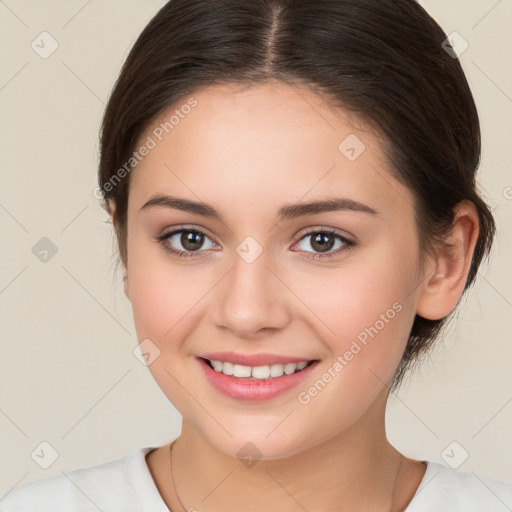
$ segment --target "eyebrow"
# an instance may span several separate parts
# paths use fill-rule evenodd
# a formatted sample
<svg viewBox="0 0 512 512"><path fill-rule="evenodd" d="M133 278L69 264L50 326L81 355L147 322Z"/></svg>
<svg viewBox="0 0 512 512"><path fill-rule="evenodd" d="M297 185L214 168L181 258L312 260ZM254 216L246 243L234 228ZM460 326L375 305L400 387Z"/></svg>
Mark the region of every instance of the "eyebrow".
<svg viewBox="0 0 512 512"><path fill-rule="evenodd" d="M360 202L346 198L330 198L325 200L306 203L301 203L286 205L280 208L278 212L278 220L288 220L310 215L336 211L353 211L366 213L377 215L378 211L371 207ZM147 209L153 207L163 207L175 209L191 213L218 220L224 222L221 214L210 205L204 203L167 195L157 194L147 201L139 210Z"/></svg>

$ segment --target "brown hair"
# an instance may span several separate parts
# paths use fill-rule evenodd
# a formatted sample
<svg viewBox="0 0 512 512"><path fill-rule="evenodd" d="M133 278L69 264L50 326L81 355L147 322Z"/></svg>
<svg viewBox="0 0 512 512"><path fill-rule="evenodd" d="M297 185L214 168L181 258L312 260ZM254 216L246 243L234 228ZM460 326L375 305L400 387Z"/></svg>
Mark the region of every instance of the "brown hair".
<svg viewBox="0 0 512 512"><path fill-rule="evenodd" d="M476 204L480 229L465 290L473 283L482 259L490 253L496 225L491 212L476 190L475 176L480 160L481 144L478 114L469 86L458 59L442 48L447 35L415 0L238 0L171 0L162 7L141 33L127 57L107 105L102 124L100 143L99 184L109 212L111 203L115 205L114 225L121 261L127 264L127 211L130 170L120 173L129 161L143 132L157 116L184 97L213 84L258 84L274 79L290 84L300 83L375 127L385 142L383 146L396 178L413 192L419 241L423 253L430 253L448 234L454 218L452 209L465 198ZM400 384L407 369L417 362L440 332L448 317L434 321L416 315L408 344L395 374L391 391Z"/></svg>

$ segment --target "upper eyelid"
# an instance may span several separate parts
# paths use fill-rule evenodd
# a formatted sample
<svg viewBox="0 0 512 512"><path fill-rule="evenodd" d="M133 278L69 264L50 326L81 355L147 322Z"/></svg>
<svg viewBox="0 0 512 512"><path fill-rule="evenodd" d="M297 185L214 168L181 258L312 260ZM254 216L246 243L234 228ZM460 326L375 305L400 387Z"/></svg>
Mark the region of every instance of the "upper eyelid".
<svg viewBox="0 0 512 512"><path fill-rule="evenodd" d="M355 241L353 236L346 234L338 229L321 227L323 228L308 228L300 235L299 240L305 237L316 233L323 232L329 234L333 234L341 237L351 241Z"/></svg>

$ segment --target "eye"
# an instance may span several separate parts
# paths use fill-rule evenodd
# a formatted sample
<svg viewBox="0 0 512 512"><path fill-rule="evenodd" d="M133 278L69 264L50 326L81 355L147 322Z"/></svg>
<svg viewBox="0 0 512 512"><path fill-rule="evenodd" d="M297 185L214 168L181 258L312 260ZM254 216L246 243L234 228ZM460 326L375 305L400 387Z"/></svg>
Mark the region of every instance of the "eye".
<svg viewBox="0 0 512 512"><path fill-rule="evenodd" d="M194 229L190 229L180 228L157 237L158 241L162 244L165 250L169 253L177 255L180 257L196 257L201 256L203 251L215 245L204 232ZM209 240L213 244L209 247L204 247L205 240Z"/></svg>
<svg viewBox="0 0 512 512"><path fill-rule="evenodd" d="M201 257L205 251L212 248L216 245L205 233L199 230L190 228L179 228L157 237L158 242L162 244L165 251L179 257ZM296 245L303 244L303 247L298 250L309 253L307 259L321 259L337 255L354 247L356 243L346 237L335 231L322 229L317 229L306 232ZM210 240L211 245L204 247L204 242ZM309 243L304 242L310 237ZM331 250L338 244L336 250ZM310 247L313 251L308 250Z"/></svg>
<svg viewBox="0 0 512 512"><path fill-rule="evenodd" d="M304 244L300 250L311 253L307 258L318 259L338 255L342 252L350 250L351 248L355 246L355 242L340 234L335 231L320 229L315 230L311 230L304 234L297 245ZM336 245L338 243L336 250L330 252ZM312 247L313 251L307 249ZM305 241L309 238L309 242Z"/></svg>

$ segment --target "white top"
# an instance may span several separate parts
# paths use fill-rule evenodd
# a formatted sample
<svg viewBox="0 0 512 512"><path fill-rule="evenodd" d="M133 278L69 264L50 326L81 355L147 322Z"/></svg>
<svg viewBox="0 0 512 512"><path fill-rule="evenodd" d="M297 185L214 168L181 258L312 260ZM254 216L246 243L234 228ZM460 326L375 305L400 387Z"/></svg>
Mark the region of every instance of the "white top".
<svg viewBox="0 0 512 512"><path fill-rule="evenodd" d="M122 457L98 465L78 468L69 472L20 485L10 490L0 493L0 512L7 512L157 512L170 512L159 493L145 460L145 455L157 447L146 447L137 449ZM458 471L427 460L427 469L416 493L405 512L504 512L512 509L512 484L480 476L473 473Z"/></svg>

